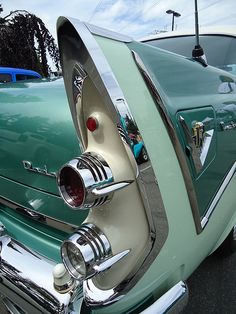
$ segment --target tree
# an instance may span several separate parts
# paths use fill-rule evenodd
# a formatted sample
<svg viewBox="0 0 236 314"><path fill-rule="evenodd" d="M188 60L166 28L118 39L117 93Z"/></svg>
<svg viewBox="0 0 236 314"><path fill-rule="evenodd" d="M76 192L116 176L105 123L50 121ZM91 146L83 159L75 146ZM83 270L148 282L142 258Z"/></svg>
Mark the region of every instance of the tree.
<svg viewBox="0 0 236 314"><path fill-rule="evenodd" d="M17 10L12 12L4 17L0 17L0 66L9 66L35 70L46 77L49 75L50 69L47 58L47 54L51 57L58 71L59 69L59 52L54 39L41 19L35 15L23 10ZM0 14L2 13L3 9L0 3Z"/></svg>

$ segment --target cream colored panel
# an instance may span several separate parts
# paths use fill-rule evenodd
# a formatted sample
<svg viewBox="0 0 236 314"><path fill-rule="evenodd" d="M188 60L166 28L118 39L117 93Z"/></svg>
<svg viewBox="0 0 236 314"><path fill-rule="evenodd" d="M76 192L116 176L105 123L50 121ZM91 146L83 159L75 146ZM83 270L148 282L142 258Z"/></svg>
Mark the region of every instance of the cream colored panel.
<svg viewBox="0 0 236 314"><path fill-rule="evenodd" d="M95 208L91 210L85 222L95 223L105 234L108 238L111 244L113 255L127 249L132 250L124 259L116 264L109 270L95 277L93 281L100 289L108 289L118 284L128 275L136 270L142 263L148 248L149 228L144 208L140 196L136 181L130 185L130 186L115 193L110 203L99 208ZM126 180L136 180L137 172L136 164L132 155L126 153L129 148L125 149L125 144L121 140L116 126L109 115L103 102L101 97L91 81L87 78L83 87L83 113L85 122L89 116L93 116L97 119L99 126L93 133L87 130L88 146L86 151L96 152L106 160L112 170L115 182Z"/></svg>

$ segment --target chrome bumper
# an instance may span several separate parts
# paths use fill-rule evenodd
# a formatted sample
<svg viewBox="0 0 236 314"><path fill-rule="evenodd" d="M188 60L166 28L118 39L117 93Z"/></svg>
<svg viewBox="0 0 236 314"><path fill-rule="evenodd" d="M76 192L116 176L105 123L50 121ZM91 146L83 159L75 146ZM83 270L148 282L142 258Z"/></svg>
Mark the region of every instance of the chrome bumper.
<svg viewBox="0 0 236 314"><path fill-rule="evenodd" d="M180 313L186 305L188 301L188 289L186 285L183 281L181 281L178 283L169 290L150 306L141 313L142 314L153 314L176 313Z"/></svg>
<svg viewBox="0 0 236 314"><path fill-rule="evenodd" d="M55 313L60 314L69 313L73 313L72 301L74 301L74 296L70 293L60 294L54 289L52 271L55 265L54 263L32 251L27 248L7 235L5 235L0 237L0 293L4 303L7 307L7 303L12 303L12 307L17 309L17 306L26 313ZM10 313L16 313L13 309Z"/></svg>
<svg viewBox="0 0 236 314"><path fill-rule="evenodd" d="M39 255L18 242L7 235L0 236L0 294L3 302L8 309L10 313L19 313L17 307L27 314L51 313L66 314L79 313L80 304L82 300L79 296L79 292L75 295L71 293L60 294L54 289L52 273L55 263ZM188 295L188 290L184 282L181 281L168 291L153 304L141 313L144 314L179 313L187 303ZM74 307L77 303L77 308Z"/></svg>

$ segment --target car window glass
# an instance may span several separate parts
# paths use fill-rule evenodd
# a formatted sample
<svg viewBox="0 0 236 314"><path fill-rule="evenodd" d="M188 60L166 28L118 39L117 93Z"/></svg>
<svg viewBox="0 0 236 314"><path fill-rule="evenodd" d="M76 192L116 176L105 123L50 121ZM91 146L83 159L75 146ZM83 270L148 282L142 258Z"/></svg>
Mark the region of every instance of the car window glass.
<svg viewBox="0 0 236 314"><path fill-rule="evenodd" d="M230 71L235 73L236 59L236 38L228 36L209 35L200 36L200 43L204 50L207 60L208 64L217 67L221 68L225 70ZM179 36L181 37L168 38L152 40L147 42L147 43L160 48L168 50L175 53L180 54L187 57L191 57L192 51L195 45L195 36Z"/></svg>
<svg viewBox="0 0 236 314"><path fill-rule="evenodd" d="M16 79L17 81L22 80L27 80L39 78L37 76L24 74L16 74Z"/></svg>
<svg viewBox="0 0 236 314"><path fill-rule="evenodd" d="M0 83L11 82L12 81L11 76L10 74L0 74Z"/></svg>

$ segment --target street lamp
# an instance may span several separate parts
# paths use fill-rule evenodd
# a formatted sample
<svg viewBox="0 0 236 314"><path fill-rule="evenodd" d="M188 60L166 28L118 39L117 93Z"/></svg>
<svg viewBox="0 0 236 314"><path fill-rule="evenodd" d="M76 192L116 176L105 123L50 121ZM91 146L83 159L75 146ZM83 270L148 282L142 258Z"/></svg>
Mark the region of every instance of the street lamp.
<svg viewBox="0 0 236 314"><path fill-rule="evenodd" d="M166 13L168 14L172 14L172 32L174 29L174 17L180 17L181 15L181 14L175 11L171 10L167 10Z"/></svg>

